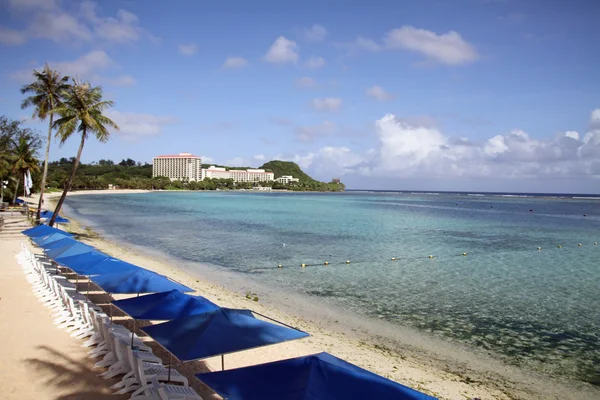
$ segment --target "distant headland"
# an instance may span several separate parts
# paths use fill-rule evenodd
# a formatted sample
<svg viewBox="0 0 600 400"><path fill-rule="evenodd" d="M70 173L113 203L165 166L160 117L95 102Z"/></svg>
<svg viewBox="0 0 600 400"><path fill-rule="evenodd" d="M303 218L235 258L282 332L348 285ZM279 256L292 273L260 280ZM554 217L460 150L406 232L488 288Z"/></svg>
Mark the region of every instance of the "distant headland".
<svg viewBox="0 0 600 400"><path fill-rule="evenodd" d="M234 167L212 164L202 164L201 159L189 153L181 153L177 155L159 156L154 158L153 164L137 162L129 157L117 163L111 160L104 159L86 164L80 163L72 185L73 190L132 189L155 190L212 190L303 191L336 192L345 191L345 185L335 178L330 182L317 181L307 174L294 162L276 160L270 161L257 168L245 167ZM63 158L49 163L47 185L51 189L60 189L73 168L75 158Z"/></svg>

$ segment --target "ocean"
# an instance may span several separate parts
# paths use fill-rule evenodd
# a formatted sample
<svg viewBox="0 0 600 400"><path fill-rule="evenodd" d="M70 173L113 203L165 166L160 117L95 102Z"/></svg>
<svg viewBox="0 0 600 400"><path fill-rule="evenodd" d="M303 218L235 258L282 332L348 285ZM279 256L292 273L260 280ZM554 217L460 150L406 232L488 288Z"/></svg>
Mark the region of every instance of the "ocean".
<svg viewBox="0 0 600 400"><path fill-rule="evenodd" d="M146 194L86 195L67 197L67 204L72 215L111 237L188 261L209 265L231 272L243 280L250 280L342 309L347 313L411 328L430 336L476 348L512 364L550 375L600 384L600 245L600 198L563 195L525 195L469 193L435 193L351 192L331 194L307 193L192 192L155 192Z"/></svg>

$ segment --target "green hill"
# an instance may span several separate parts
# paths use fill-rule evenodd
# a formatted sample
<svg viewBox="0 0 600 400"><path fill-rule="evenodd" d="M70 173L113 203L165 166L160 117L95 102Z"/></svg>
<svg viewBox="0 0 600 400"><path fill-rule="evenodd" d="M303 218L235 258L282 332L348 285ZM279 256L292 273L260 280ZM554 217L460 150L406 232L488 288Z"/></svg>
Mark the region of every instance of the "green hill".
<svg viewBox="0 0 600 400"><path fill-rule="evenodd" d="M284 161L274 160L266 163L258 168L272 171L274 174L275 179L276 179L284 175L290 175L295 178L299 178L300 183L314 182L315 180L301 170L301 169L296 163L292 162Z"/></svg>

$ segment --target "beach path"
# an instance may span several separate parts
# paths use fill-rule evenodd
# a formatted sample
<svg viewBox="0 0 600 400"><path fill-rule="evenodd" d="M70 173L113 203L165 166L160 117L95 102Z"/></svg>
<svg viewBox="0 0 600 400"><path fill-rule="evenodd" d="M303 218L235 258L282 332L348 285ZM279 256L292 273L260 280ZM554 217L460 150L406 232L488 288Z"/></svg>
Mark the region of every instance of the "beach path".
<svg viewBox="0 0 600 400"><path fill-rule="evenodd" d="M97 376L102 371L93 368L93 360L87 359L87 349L81 346L81 341L70 337L68 333L57 328L53 323L50 310L43 306L34 295L21 267L14 257L20 250L21 242L26 238L19 232L28 227L24 217L5 215L5 225L0 234L0 372L0 397L5 400L48 399L64 400L87 399L123 399L129 396L113 396L109 387L117 380L105 380Z"/></svg>

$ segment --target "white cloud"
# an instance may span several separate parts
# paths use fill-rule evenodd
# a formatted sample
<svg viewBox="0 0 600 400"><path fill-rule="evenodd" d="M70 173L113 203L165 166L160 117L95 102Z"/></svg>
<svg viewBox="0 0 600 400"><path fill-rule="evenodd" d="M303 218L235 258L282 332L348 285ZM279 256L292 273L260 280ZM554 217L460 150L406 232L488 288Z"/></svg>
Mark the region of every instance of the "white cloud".
<svg viewBox="0 0 600 400"><path fill-rule="evenodd" d="M265 61L271 63L279 64L290 63L297 63L299 56L297 52L297 46L296 42L289 40L283 36L279 36L275 41L268 50L263 59Z"/></svg>
<svg viewBox="0 0 600 400"><path fill-rule="evenodd" d="M115 122L121 129L116 133L129 140L135 140L143 137L160 135L164 126L177 122L177 118L170 116L161 116L145 113L122 112L115 110L108 110L105 114Z"/></svg>
<svg viewBox="0 0 600 400"><path fill-rule="evenodd" d="M248 63L247 59L240 57L227 57L223 65L223 68L233 68L231 69L237 68L241 68L247 65Z"/></svg>
<svg viewBox="0 0 600 400"><path fill-rule="evenodd" d="M312 56L306 61L305 65L310 69L318 69L322 67L326 64L325 60L322 57L318 56Z"/></svg>
<svg viewBox="0 0 600 400"><path fill-rule="evenodd" d="M368 96L380 101L385 101L392 100L396 97L395 96L391 94L386 92L381 86L375 85L365 90Z"/></svg>
<svg viewBox="0 0 600 400"><path fill-rule="evenodd" d="M336 43L335 45L341 48L345 49L351 54L357 53L363 51L373 52L377 52L381 50L382 46L374 41L370 39L365 38L359 35L354 41L350 42L340 43Z"/></svg>
<svg viewBox="0 0 600 400"><path fill-rule="evenodd" d="M96 3L90 1L86 1L81 4L81 8L83 16L92 25L96 38L118 43L124 43L133 42L139 40L143 33L142 29L139 25L139 20L136 15L128 11L121 9L117 11L116 17L99 17L96 11L97 7Z"/></svg>
<svg viewBox="0 0 600 400"><path fill-rule="evenodd" d="M324 98L320 99L316 98L311 101L311 105L315 110L325 112L330 112L337 111L341 108L342 104L342 98Z"/></svg>
<svg viewBox="0 0 600 400"><path fill-rule="evenodd" d="M579 140L579 133L576 131L568 131L566 132L565 133L565 137L567 137L576 140L576 141Z"/></svg>
<svg viewBox="0 0 600 400"><path fill-rule="evenodd" d="M412 26L404 26L388 33L384 40L387 48L394 49L400 48L418 52L435 61L450 65L457 65L469 63L478 59L478 55L473 46L463 39L459 33L452 31L439 35L434 32L423 29L418 29Z"/></svg>
<svg viewBox="0 0 600 400"><path fill-rule="evenodd" d="M0 29L0 39L1 43L20 44L34 38L51 40L57 43L82 42L93 43L101 42L116 43L131 43L137 41L145 34L152 36L140 27L138 17L134 14L123 9L118 9L115 16L102 16L98 15L96 2L88 1L81 2L74 10L61 9L55 1L29 0L10 0L10 4L13 9L27 16L28 23L20 30Z"/></svg>
<svg viewBox="0 0 600 400"><path fill-rule="evenodd" d="M253 159L257 161L264 161L266 158L264 154L258 154L254 156Z"/></svg>
<svg viewBox="0 0 600 400"><path fill-rule="evenodd" d="M316 24L312 26L312 27L304 29L304 36L308 41L317 42L323 41L328 34L328 31L323 26Z"/></svg>
<svg viewBox="0 0 600 400"><path fill-rule="evenodd" d="M26 31L27 36L40 39L48 39L57 43L61 43L73 41L83 41L88 42L93 40L94 36L93 31L74 16L64 12L55 11L51 12L44 12L34 15L32 22Z"/></svg>
<svg viewBox="0 0 600 400"><path fill-rule="evenodd" d="M212 157L206 156L201 155L200 158L201 158L201 162L205 164L212 164L214 163L214 159Z"/></svg>
<svg viewBox="0 0 600 400"><path fill-rule="evenodd" d="M19 45L25 43L27 39L26 35L22 32L6 28L0 27L0 43L6 45Z"/></svg>
<svg viewBox="0 0 600 400"><path fill-rule="evenodd" d="M86 54L73 61L57 62L49 62L50 67L59 71L64 75L74 77L78 77L84 80L92 80L97 77L96 73L100 71L116 65L106 52L100 50L96 50ZM27 82L31 80L32 69L27 68L11 74L12 78L20 82ZM39 66L34 70L41 70L44 66Z"/></svg>
<svg viewBox="0 0 600 400"><path fill-rule="evenodd" d="M178 47L179 52L184 55L189 56L195 54L197 51L197 45L193 43L188 43L190 44L180 44Z"/></svg>
<svg viewBox="0 0 600 400"><path fill-rule="evenodd" d="M569 131L543 139L537 139L518 129L481 141L472 141L466 138L453 138L445 135L435 127L410 121L389 114L375 122L378 143L378 148L356 153L345 147L324 147L315 152L287 157L303 163L303 167L329 174L346 174L393 179L458 179L462 178L513 179L600 178L600 130L589 130L583 138L575 131ZM596 121L595 117L600 115L594 113L591 121Z"/></svg>
<svg viewBox="0 0 600 400"><path fill-rule="evenodd" d="M594 130L599 129L600 131L600 108L593 110L590 117L590 129Z"/></svg>
<svg viewBox="0 0 600 400"><path fill-rule="evenodd" d="M300 77L302 78L298 78L295 82L297 86L308 88L313 88L317 86L317 82L315 79L308 77Z"/></svg>

